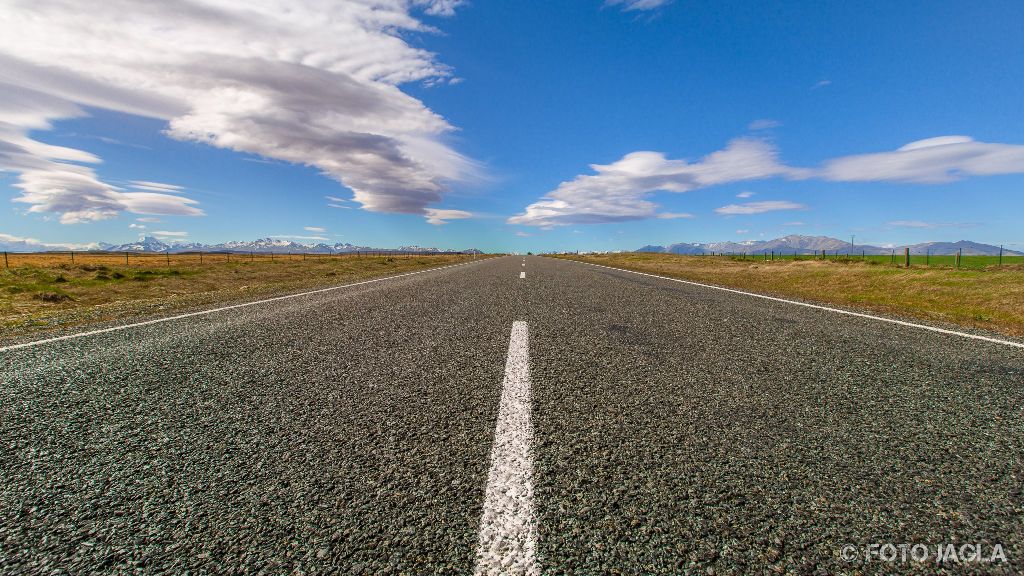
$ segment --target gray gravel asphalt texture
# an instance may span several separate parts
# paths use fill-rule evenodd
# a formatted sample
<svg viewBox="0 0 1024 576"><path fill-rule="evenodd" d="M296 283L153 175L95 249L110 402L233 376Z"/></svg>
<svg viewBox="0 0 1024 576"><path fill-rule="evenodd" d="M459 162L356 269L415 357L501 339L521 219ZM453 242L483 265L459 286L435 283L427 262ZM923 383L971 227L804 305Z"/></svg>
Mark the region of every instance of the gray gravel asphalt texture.
<svg viewBox="0 0 1024 576"><path fill-rule="evenodd" d="M1024 566L1024 352L1017 349L570 262L531 256L520 280L522 258L507 257L340 290L0 353L0 572L7 574L407 574L472 572L509 335L513 320L529 322L533 395L535 490L540 565L547 574L744 574L1021 573ZM1007 563L938 566L840 560L841 546L880 543L1002 543Z"/></svg>

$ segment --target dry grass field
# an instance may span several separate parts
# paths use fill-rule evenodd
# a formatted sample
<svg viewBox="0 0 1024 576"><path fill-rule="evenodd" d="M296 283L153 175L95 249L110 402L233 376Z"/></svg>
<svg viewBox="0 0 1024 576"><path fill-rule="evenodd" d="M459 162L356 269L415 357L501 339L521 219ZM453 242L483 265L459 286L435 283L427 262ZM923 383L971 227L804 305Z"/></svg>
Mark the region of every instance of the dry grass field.
<svg viewBox="0 0 1024 576"><path fill-rule="evenodd" d="M0 269L0 341L64 330L86 324L144 317L197 308L217 303L242 301L309 288L341 284L463 261L474 257L462 255L368 256L256 255L203 254L201 263L199 254L169 255L130 255L126 264L124 254L76 254L73 264L68 253L56 254L8 254L8 267Z"/></svg>
<svg viewBox="0 0 1024 576"><path fill-rule="evenodd" d="M860 261L792 260L769 262L728 258L640 253L621 253L597 255L570 255L561 257L778 296L830 304L934 322L986 330L1019 337L1024 335L1024 266L1018 264L959 270L948 268L901 268Z"/></svg>

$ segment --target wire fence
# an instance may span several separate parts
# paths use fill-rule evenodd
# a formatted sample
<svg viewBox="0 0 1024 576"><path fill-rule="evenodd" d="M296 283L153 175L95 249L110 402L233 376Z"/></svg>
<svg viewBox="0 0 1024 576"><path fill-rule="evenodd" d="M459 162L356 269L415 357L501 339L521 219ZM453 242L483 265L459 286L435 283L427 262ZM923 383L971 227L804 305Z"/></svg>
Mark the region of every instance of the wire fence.
<svg viewBox="0 0 1024 576"><path fill-rule="evenodd" d="M847 263L864 262L875 265L887 265L897 267L936 267L974 269L980 269L993 266L1024 265L1024 256L1005 254L1001 248L999 253L994 255L964 255L961 250L953 254L912 254L907 250L893 250L888 254L868 254L865 250L858 253L835 251L802 252L798 250L790 251L726 252L710 252L690 255L701 257L721 257L743 261L787 261L824 260Z"/></svg>
<svg viewBox="0 0 1024 576"><path fill-rule="evenodd" d="M59 264L144 266L183 266L238 262L272 262L317 261L347 259L382 258L408 258L471 255L477 254L469 252L434 252L391 250L360 250L352 251L324 253L320 252L273 252L203 251L170 253L89 251L33 252L3 252L3 268L23 266L45 266Z"/></svg>

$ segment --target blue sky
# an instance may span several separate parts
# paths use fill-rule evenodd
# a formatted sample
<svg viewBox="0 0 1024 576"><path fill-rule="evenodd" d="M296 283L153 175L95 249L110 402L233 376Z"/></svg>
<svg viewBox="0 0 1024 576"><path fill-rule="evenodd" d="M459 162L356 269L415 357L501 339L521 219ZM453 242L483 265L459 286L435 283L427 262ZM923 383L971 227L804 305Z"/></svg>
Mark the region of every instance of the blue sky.
<svg viewBox="0 0 1024 576"><path fill-rule="evenodd" d="M1024 247L1024 34L1021 2L722 2L668 1L488 2L368 0L341 4L330 16L305 3L264 0L241 7L227 0L180 3L170 11L115 6L72 15L49 0L0 7L0 196L0 234L51 244L130 241L142 234L209 243L269 236L381 246L416 245L493 250L633 249L646 244L771 238L788 234L828 235L879 244L965 239Z"/></svg>

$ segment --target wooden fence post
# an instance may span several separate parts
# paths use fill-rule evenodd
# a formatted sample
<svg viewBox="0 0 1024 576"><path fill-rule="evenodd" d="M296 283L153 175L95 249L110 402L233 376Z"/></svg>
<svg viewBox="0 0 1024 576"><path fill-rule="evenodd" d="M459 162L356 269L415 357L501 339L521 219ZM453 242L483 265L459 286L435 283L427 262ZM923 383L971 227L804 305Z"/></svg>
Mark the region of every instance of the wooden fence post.
<svg viewBox="0 0 1024 576"><path fill-rule="evenodd" d="M199 251L200 263L201 265L203 262L203 252L201 251Z"/></svg>
<svg viewBox="0 0 1024 576"><path fill-rule="evenodd" d="M905 267L909 268L911 264L910 251L910 247L906 247L904 255Z"/></svg>
<svg viewBox="0 0 1024 576"><path fill-rule="evenodd" d="M129 253L127 252L125 252L126 266L129 265Z"/></svg>
<svg viewBox="0 0 1024 576"><path fill-rule="evenodd" d="M1003 262L1003 247L1004 246L1000 245L999 254L999 259L998 264L1001 266Z"/></svg>
<svg viewBox="0 0 1024 576"><path fill-rule="evenodd" d="M8 259L8 254L6 250L4 253L5 268L9 268Z"/></svg>
<svg viewBox="0 0 1024 576"><path fill-rule="evenodd" d="M958 251L956 255L956 267L958 270L961 266L962 247L961 249L958 249Z"/></svg>
<svg viewBox="0 0 1024 576"><path fill-rule="evenodd" d="M73 249L70 253L71 262L74 263L74 252Z"/></svg>

